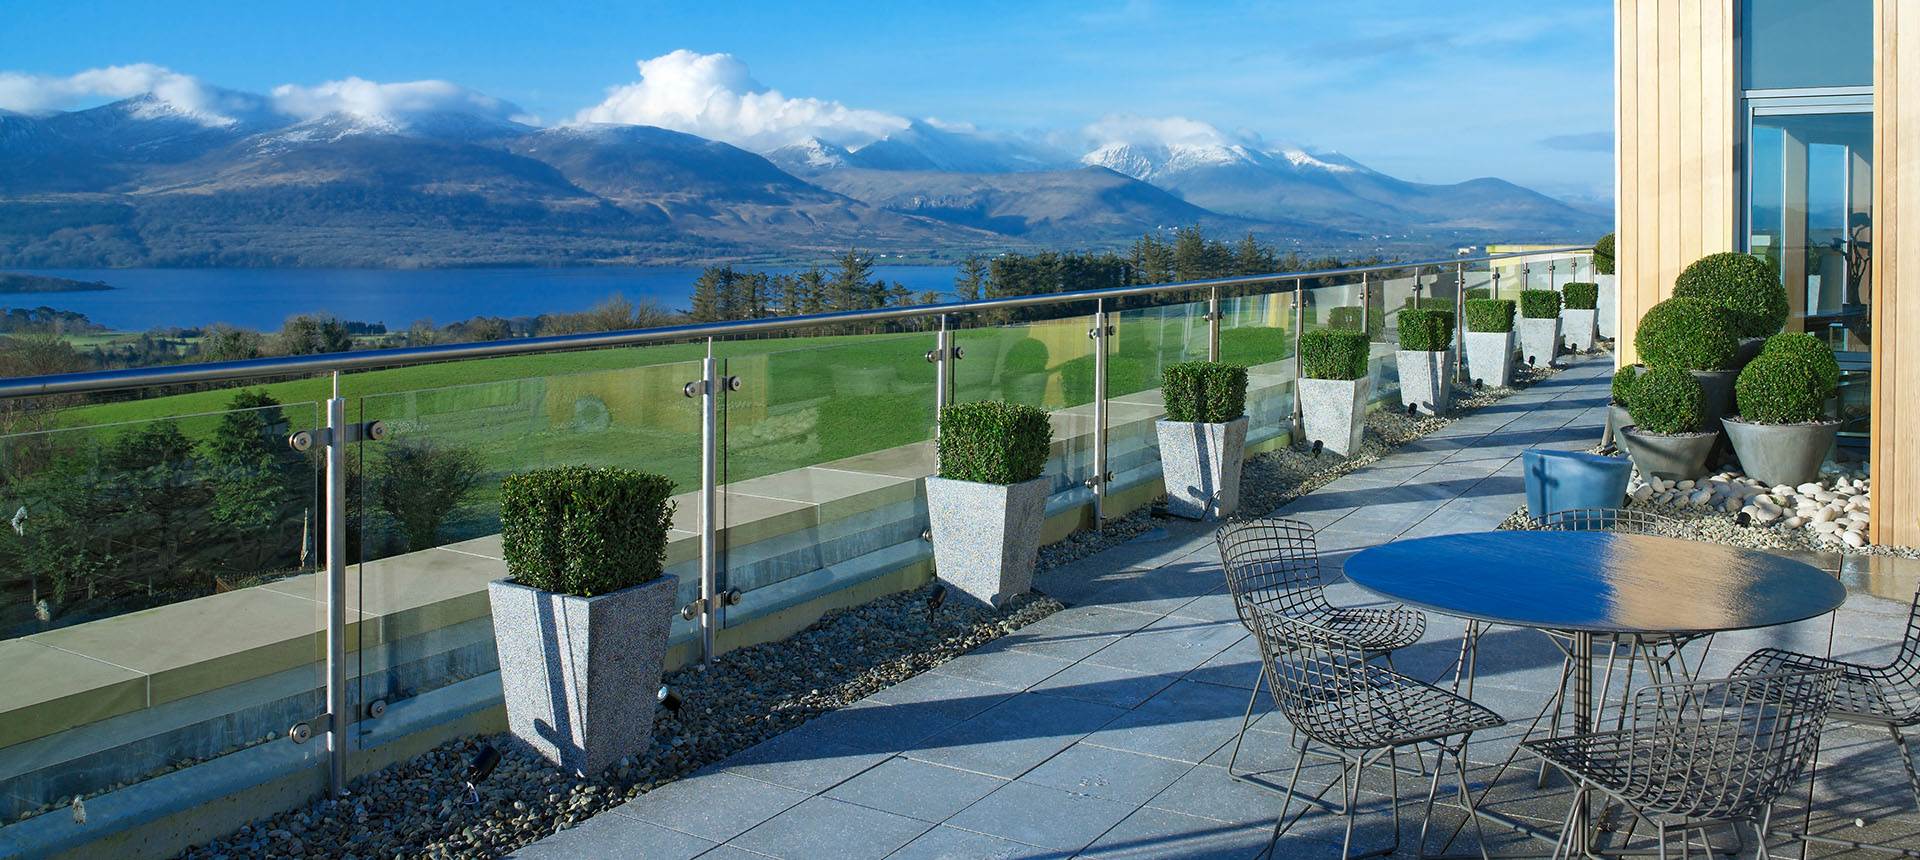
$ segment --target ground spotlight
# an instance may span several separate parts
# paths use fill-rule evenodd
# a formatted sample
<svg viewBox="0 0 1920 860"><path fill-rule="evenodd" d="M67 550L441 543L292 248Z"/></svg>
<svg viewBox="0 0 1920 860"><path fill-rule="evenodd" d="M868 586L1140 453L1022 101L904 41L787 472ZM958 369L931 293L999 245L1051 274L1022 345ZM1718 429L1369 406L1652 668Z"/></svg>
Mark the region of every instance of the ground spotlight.
<svg viewBox="0 0 1920 860"><path fill-rule="evenodd" d="M1743 511L1738 513L1735 519L1736 525L1743 528L1751 527L1752 518L1749 513Z"/></svg>
<svg viewBox="0 0 1920 860"><path fill-rule="evenodd" d="M1323 440L1314 440L1311 446L1311 453L1313 457L1318 458L1323 449Z"/></svg>
<svg viewBox="0 0 1920 860"><path fill-rule="evenodd" d="M927 619L929 624L933 623L938 612L944 604L948 593L947 585L936 582L929 593L926 602Z"/></svg>
<svg viewBox="0 0 1920 860"><path fill-rule="evenodd" d="M683 702L680 696L668 686L662 685L657 692L657 700L660 705L677 718L681 709Z"/></svg>
<svg viewBox="0 0 1920 860"><path fill-rule="evenodd" d="M486 780L499 764L501 759L499 751L491 745L481 745L470 761L464 777L468 805L476 805L481 801L477 786Z"/></svg>

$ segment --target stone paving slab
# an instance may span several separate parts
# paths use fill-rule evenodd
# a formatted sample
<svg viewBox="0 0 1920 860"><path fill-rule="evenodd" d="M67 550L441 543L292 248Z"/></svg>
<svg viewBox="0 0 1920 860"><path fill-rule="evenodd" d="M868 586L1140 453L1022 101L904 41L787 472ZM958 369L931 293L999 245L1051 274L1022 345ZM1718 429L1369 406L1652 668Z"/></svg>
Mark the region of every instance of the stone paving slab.
<svg viewBox="0 0 1920 860"><path fill-rule="evenodd" d="M517 856L1017 858L1262 857L1280 799L1273 789L1231 777L1226 769L1257 672L1258 650L1232 611L1208 525L1172 521L1127 544L1043 575L1036 586L1068 603L1069 609L959 658L530 847ZM1356 549L1412 536L1492 529L1523 501L1518 455L1528 447L1584 447L1598 437L1610 366L1589 358L1535 388L1474 414L1274 512L1316 524L1324 564L1334 570ZM1536 788L1537 765L1523 760L1492 782L1559 678L1560 652L1538 631L1495 629L1481 639L1473 696L1508 717L1511 725L1477 735L1470 752L1475 790L1494 784L1489 806L1534 827L1556 829L1571 792L1562 778ZM1814 831L1854 839L1920 842L1920 824L1885 733L1845 725L1829 731L1821 784L1815 788ZM1900 586L1915 570L1857 565L1850 600L1840 617L1719 638L1707 655L1708 671L1723 670L1754 647L1777 646L1873 657L1893 648L1905 616ZM1273 782L1290 774L1297 759L1290 728L1262 694L1236 766ZM1464 622L1432 614L1424 641L1395 654L1398 669L1438 683L1451 681ZM1378 771L1363 784L1357 849L1389 845L1396 794ZM1316 812L1301 819L1280 843L1279 858L1339 857L1340 818ZM1414 856L1424 781L1407 777L1396 796L1403 819L1399 856ZM1486 837L1495 856L1543 857L1545 845L1488 823ZM1316 791L1337 778L1337 765L1311 757L1303 763L1301 783ZM1351 606L1382 602L1348 583L1335 583L1329 598ZM1449 831L1465 817L1456 810L1436 812L1436 825ZM1805 800L1788 799L1778 813L1797 821Z"/></svg>

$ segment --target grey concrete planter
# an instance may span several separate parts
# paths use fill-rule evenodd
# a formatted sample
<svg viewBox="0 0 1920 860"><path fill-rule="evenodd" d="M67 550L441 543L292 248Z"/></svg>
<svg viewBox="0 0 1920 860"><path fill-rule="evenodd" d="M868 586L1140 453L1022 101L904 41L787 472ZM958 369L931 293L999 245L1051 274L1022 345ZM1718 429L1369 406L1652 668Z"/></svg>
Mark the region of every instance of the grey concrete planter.
<svg viewBox="0 0 1920 860"><path fill-rule="evenodd" d="M1363 437L1366 407L1370 392L1370 378L1364 377L1356 380L1301 379L1297 381L1297 393L1300 399L1304 435L1307 442L1320 441L1324 450L1345 456L1358 451Z"/></svg>
<svg viewBox="0 0 1920 860"><path fill-rule="evenodd" d="M1751 361L1758 356L1764 347L1766 338L1741 338L1739 342L1733 369L1736 374L1741 370Z"/></svg>
<svg viewBox="0 0 1920 860"><path fill-rule="evenodd" d="M1514 351L1514 332L1478 332L1468 331L1465 335L1466 362L1469 378L1490 387L1501 387L1511 383Z"/></svg>
<svg viewBox="0 0 1920 860"><path fill-rule="evenodd" d="M1560 318L1538 319L1521 317L1516 322L1523 360L1534 367L1548 367L1553 366L1560 342Z"/></svg>
<svg viewBox="0 0 1920 860"><path fill-rule="evenodd" d="M1567 349L1574 353L1583 353L1593 348L1596 336L1596 321L1597 311L1593 309L1563 309L1561 316L1561 338Z"/></svg>
<svg viewBox="0 0 1920 860"><path fill-rule="evenodd" d="M1833 445L1840 421L1830 421L1802 424L1772 424L1750 423L1735 417L1726 417L1724 427L1743 471L1747 476L1775 485L1797 485L1818 481L1820 469Z"/></svg>
<svg viewBox="0 0 1920 860"><path fill-rule="evenodd" d="M996 607L1031 589L1050 481L1043 476L1013 485L985 484L934 477L925 478L936 575L961 596Z"/></svg>
<svg viewBox="0 0 1920 860"><path fill-rule="evenodd" d="M1728 370L1724 371L1690 371L1702 387L1702 431L1722 432L1722 419L1733 412L1734 385L1737 378L1737 371Z"/></svg>
<svg viewBox="0 0 1920 860"><path fill-rule="evenodd" d="M1618 339L1618 328L1617 275L1597 275L1595 281L1599 287L1596 305L1596 327L1598 336L1610 341Z"/></svg>
<svg viewBox="0 0 1920 860"><path fill-rule="evenodd" d="M1157 421L1156 426L1169 514L1189 519L1225 518L1237 510L1241 471L1249 419L1243 416L1230 422L1212 423Z"/></svg>
<svg viewBox="0 0 1920 860"><path fill-rule="evenodd" d="M585 598L548 592L500 579L488 584L501 679L509 727L519 743L556 764L579 775L595 775L623 757L645 753L652 741L651 730L677 593L677 578L665 574L652 581L608 594Z"/></svg>
<svg viewBox="0 0 1920 860"><path fill-rule="evenodd" d="M1620 428L1633 424L1632 420L1626 407L1610 401L1607 406L1606 421L1601 444L1604 446L1617 444L1617 434Z"/></svg>
<svg viewBox="0 0 1920 860"><path fill-rule="evenodd" d="M1451 350L1435 351L1396 350L1396 361L1402 406L1412 406L1422 414L1439 415L1449 411L1451 400L1451 380L1454 370L1454 354Z"/></svg>
<svg viewBox="0 0 1920 860"><path fill-rule="evenodd" d="M1718 433L1704 432L1665 435L1639 432L1634 426L1629 425L1619 429L1618 438L1636 467L1645 476L1655 476L1672 480L1686 480L1698 478L1706 473L1706 460L1718 437Z"/></svg>

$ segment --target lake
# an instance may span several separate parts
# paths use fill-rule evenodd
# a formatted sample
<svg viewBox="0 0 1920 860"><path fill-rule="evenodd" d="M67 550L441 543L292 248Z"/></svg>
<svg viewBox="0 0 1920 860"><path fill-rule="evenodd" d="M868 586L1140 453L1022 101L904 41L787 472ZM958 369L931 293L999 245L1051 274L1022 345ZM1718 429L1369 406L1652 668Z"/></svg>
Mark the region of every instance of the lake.
<svg viewBox="0 0 1920 860"><path fill-rule="evenodd" d="M44 269L31 272L83 281L103 281L118 288L110 291L0 295L0 307L47 307L84 313L91 321L119 331L141 331L158 327L200 327L219 322L261 330L277 330L289 315L327 312L344 320L382 323L395 330L425 318L442 325L480 315L508 318L584 310L617 293L633 301L651 298L670 308L684 309L701 268L696 266L392 270L332 269ZM948 294L956 272L952 266L874 266L874 278L900 282L916 294L930 290ZM768 272L798 271L766 266Z"/></svg>

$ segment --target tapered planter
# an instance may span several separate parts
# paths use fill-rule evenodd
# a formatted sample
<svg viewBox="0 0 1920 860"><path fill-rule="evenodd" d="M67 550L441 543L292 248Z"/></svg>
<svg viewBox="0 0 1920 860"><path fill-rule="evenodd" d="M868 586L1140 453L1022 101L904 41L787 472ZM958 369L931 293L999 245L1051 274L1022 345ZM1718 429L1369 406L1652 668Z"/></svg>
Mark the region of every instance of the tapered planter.
<svg viewBox="0 0 1920 860"><path fill-rule="evenodd" d="M1599 288L1596 305L1596 327L1598 336L1609 341L1617 340L1617 320L1618 314L1617 291L1617 275L1596 274L1595 280Z"/></svg>
<svg viewBox="0 0 1920 860"><path fill-rule="evenodd" d="M1445 414L1449 410L1451 401L1451 378L1454 371L1454 354L1451 350L1433 351L1397 350L1396 359L1402 405L1412 407L1422 414L1431 415Z"/></svg>
<svg viewBox="0 0 1920 860"><path fill-rule="evenodd" d="M1534 367L1549 367L1554 365L1560 341L1560 318L1540 319L1522 317L1516 321L1522 353L1526 362Z"/></svg>
<svg viewBox="0 0 1920 860"><path fill-rule="evenodd" d="M1761 353L1765 344L1766 338L1743 338L1739 340L1733 370L1736 374Z"/></svg>
<svg viewBox="0 0 1920 860"><path fill-rule="evenodd" d="M1363 377L1355 380L1301 379L1297 381L1297 393L1300 398L1303 432L1308 442L1319 441L1325 450L1344 456L1359 451L1363 437L1366 406L1370 391L1370 378Z"/></svg>
<svg viewBox="0 0 1920 860"><path fill-rule="evenodd" d="M1668 435L1641 433L1631 425L1619 429L1618 438L1635 466L1645 476L1654 476L1671 480L1685 480L1697 478L1706 473L1706 460L1719 436L1711 431Z"/></svg>
<svg viewBox="0 0 1920 860"><path fill-rule="evenodd" d="M1702 422L1700 426L1703 431L1721 432L1723 418L1733 412L1734 385L1738 375L1737 371L1728 370L1724 371L1691 371L1702 388Z"/></svg>
<svg viewBox="0 0 1920 860"><path fill-rule="evenodd" d="M1243 416L1230 422L1212 423L1157 421L1156 426L1169 514L1195 520L1223 518L1237 511L1241 471L1249 419Z"/></svg>
<svg viewBox="0 0 1920 860"><path fill-rule="evenodd" d="M1593 309L1563 309L1561 316L1561 339L1570 353L1582 353L1592 349L1595 343L1597 310Z"/></svg>
<svg viewBox="0 0 1920 860"><path fill-rule="evenodd" d="M1633 423L1627 407L1611 402L1607 405L1606 421L1601 444L1605 446L1617 444L1619 429Z"/></svg>
<svg viewBox="0 0 1920 860"><path fill-rule="evenodd" d="M1465 335L1466 360L1469 378L1488 387L1503 387L1511 383L1514 349L1514 336L1512 332L1478 332L1468 331Z"/></svg>
<svg viewBox="0 0 1920 860"><path fill-rule="evenodd" d="M1750 423L1735 417L1726 417L1724 427L1746 476L1774 485L1797 485L1818 481L1820 469L1833 445L1840 421L1830 421L1800 424L1770 424Z"/></svg>
<svg viewBox="0 0 1920 860"><path fill-rule="evenodd" d="M1031 589L1050 479L1043 476L1012 485L987 484L932 477L925 478L936 575L957 593L980 603L996 607Z"/></svg>
<svg viewBox="0 0 1920 860"><path fill-rule="evenodd" d="M488 584L508 727L521 744L552 762L579 775L595 775L623 757L645 753L652 741L651 729L677 592L677 577L663 575L651 581L595 597L583 597L544 591L501 579Z"/></svg>

